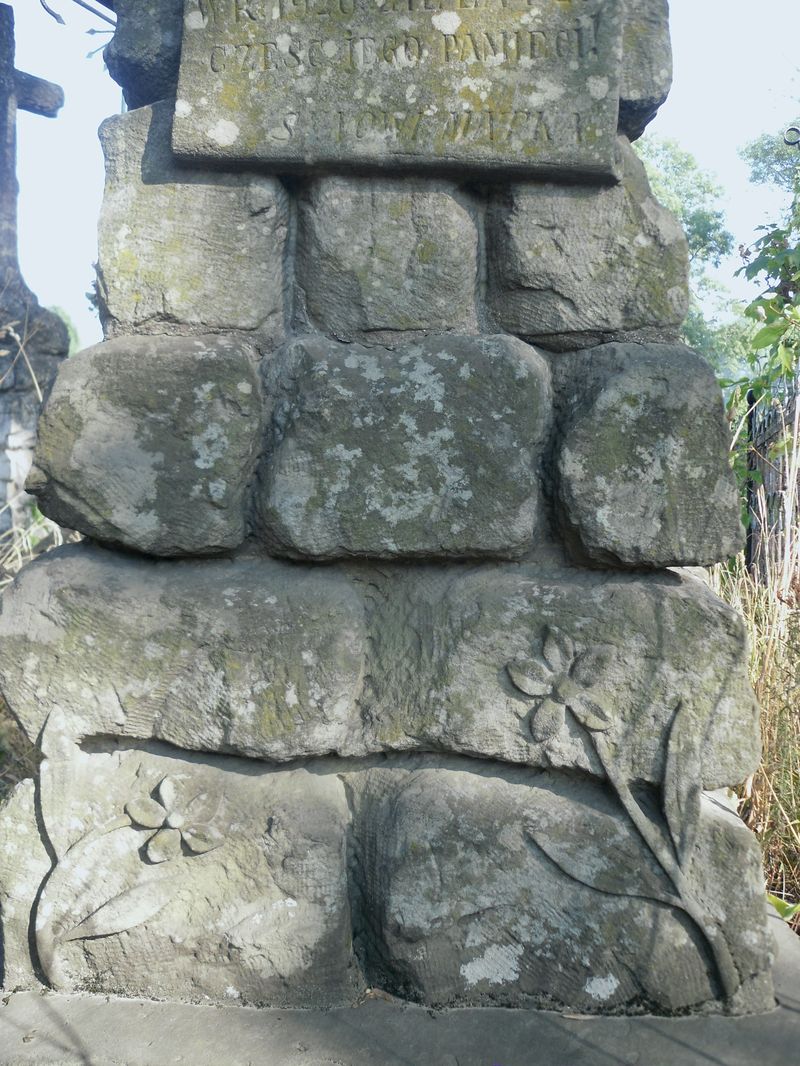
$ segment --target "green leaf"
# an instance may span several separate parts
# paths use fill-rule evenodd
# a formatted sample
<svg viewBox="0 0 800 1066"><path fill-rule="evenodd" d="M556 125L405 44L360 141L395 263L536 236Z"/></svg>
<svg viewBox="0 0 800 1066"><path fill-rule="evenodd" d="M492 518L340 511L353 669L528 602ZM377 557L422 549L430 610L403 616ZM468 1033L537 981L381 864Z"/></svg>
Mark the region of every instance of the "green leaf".
<svg viewBox="0 0 800 1066"><path fill-rule="evenodd" d="M767 325L757 332L752 341L752 345L754 349L759 350L770 347L780 341L789 328L789 324L783 320L779 322Z"/></svg>
<svg viewBox="0 0 800 1066"><path fill-rule="evenodd" d="M797 352L793 349L784 343L780 343L778 350L778 360L784 375L789 376L793 374L797 357Z"/></svg>
<svg viewBox="0 0 800 1066"><path fill-rule="evenodd" d="M800 914L800 903L796 904L791 904L772 894L768 893L767 898L770 903L784 921L789 922L795 917Z"/></svg>

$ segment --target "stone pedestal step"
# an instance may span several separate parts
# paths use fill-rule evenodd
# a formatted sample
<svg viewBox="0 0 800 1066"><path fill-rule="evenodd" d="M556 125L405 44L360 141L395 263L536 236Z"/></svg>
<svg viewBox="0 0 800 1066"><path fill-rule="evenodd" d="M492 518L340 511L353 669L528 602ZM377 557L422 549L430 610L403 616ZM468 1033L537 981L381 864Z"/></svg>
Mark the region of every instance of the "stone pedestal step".
<svg viewBox="0 0 800 1066"><path fill-rule="evenodd" d="M687 1017L670 1019L649 1017L585 1018L538 1012L479 1009L433 1012L373 997L357 1009L310 1011L204 1007L131 1000L25 993L8 996L0 1009L0 1066L285 1066L613 1066L631 1066L645 1062L658 1066L788 1066L796 1061L800 1042L800 941L777 918L772 922L778 946L775 976L779 1007L770 1013L747 1018Z"/></svg>

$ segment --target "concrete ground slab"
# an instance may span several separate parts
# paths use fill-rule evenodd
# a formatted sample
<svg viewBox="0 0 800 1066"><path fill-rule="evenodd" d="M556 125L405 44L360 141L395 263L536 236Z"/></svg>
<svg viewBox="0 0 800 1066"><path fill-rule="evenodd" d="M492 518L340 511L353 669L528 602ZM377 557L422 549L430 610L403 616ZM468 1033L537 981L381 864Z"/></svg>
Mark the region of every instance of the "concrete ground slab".
<svg viewBox="0 0 800 1066"><path fill-rule="evenodd" d="M747 1018L702 1017L680 1018L580 1018L545 1012L474 1009L435 1012L374 998L356 1008L325 1012L206 1007L98 997L31 993L10 994L0 1005L0 1066L310 1066L660 1066L793 1066L800 1063L800 940L776 919L775 932L779 947L775 974L779 1006L769 1014Z"/></svg>

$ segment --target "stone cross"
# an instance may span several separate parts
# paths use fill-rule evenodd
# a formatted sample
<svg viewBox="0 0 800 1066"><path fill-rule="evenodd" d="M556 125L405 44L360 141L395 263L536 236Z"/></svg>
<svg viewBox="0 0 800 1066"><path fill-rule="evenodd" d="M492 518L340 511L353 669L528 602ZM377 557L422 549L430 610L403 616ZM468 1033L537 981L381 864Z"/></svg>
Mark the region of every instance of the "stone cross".
<svg viewBox="0 0 800 1066"><path fill-rule="evenodd" d="M54 375L59 360L67 355L68 341L64 325L57 316L42 308L23 280L18 260L16 150L16 115L20 109L47 117L55 117L65 100L60 86L15 69L14 15L11 6L0 4L0 351L5 353L0 360L0 536L24 518L24 497L22 490L31 461L40 401Z"/></svg>
<svg viewBox="0 0 800 1066"><path fill-rule="evenodd" d="M63 90L55 84L15 69L14 15L11 6L0 4L0 266L5 281L9 270L19 274L17 243L17 203L18 187L16 177L16 114L19 109L46 117L55 117L65 101Z"/></svg>

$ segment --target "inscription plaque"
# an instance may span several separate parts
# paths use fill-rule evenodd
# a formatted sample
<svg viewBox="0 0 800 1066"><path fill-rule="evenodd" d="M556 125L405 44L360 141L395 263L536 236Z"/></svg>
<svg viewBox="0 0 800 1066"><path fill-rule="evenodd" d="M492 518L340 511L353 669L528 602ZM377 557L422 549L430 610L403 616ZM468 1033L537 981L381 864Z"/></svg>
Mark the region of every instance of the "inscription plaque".
<svg viewBox="0 0 800 1066"><path fill-rule="evenodd" d="M185 0L184 38L173 138L176 155L206 161L233 161L295 168L329 165L569 171L598 176L614 174L621 59L622 0Z"/></svg>

